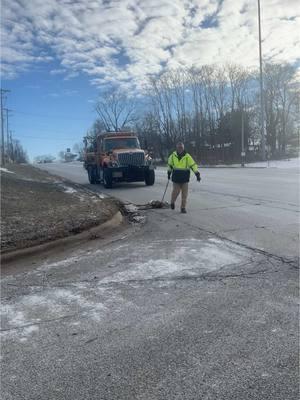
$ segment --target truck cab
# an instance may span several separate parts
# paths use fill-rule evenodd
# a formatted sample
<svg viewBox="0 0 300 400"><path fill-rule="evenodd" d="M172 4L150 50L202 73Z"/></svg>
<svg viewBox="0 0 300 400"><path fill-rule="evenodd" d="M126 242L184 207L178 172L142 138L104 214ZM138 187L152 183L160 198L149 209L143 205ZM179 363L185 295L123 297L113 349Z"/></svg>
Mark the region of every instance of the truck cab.
<svg viewBox="0 0 300 400"><path fill-rule="evenodd" d="M134 133L126 132L108 132L110 133L100 134L90 142L86 139L84 140L85 146L84 166L87 171L90 184L103 183L105 188L111 188L114 182L140 182L144 181L146 185L153 185L155 180L155 175L153 163L151 158L141 147L138 138Z"/></svg>

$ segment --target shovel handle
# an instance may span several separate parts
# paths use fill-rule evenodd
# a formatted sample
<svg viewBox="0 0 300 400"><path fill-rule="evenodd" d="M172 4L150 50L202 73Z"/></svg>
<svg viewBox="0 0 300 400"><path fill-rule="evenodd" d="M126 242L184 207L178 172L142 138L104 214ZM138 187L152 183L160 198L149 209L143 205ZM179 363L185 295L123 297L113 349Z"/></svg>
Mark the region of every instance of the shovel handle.
<svg viewBox="0 0 300 400"><path fill-rule="evenodd" d="M161 201L163 203L166 192L169 184L169 179L168 179L166 187Z"/></svg>

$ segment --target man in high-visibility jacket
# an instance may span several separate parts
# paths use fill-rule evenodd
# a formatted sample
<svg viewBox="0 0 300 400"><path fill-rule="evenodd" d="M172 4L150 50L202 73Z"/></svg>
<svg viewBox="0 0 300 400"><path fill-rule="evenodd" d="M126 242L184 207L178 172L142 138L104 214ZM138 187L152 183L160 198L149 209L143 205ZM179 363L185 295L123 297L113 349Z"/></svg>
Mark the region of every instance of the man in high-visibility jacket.
<svg viewBox="0 0 300 400"><path fill-rule="evenodd" d="M186 214L186 206L188 191L188 184L190 177L190 170L192 170L195 174L199 183L201 179L197 164L196 164L191 155L186 152L184 148L184 144L180 142L176 145L176 150L169 156L168 163L168 179L172 178L173 185L173 189L171 197L171 209L174 211L176 199L181 191L181 212Z"/></svg>

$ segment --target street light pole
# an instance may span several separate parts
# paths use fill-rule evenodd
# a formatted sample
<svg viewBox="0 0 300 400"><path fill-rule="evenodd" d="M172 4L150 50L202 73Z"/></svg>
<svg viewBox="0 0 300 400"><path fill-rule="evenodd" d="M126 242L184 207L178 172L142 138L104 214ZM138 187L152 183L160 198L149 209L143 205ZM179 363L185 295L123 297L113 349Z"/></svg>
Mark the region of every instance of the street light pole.
<svg viewBox="0 0 300 400"><path fill-rule="evenodd" d="M245 154L244 137L244 125L245 127L244 118L244 105L242 109L241 122L241 155L241 166L244 167L245 165Z"/></svg>
<svg viewBox="0 0 300 400"><path fill-rule="evenodd" d="M5 166L5 150L4 145L5 147L4 138L4 123L3 106L3 93L1 88L0 100L1 102L1 139L1 165Z"/></svg>
<svg viewBox="0 0 300 400"><path fill-rule="evenodd" d="M261 27L261 15L260 0L258 0L258 18L259 40L259 52L260 74L260 94L261 122L260 120L261 128L261 150L262 160L264 161L266 157L266 153L265 134L265 125L264 104L264 98L263 77L263 69L262 52L262 48Z"/></svg>

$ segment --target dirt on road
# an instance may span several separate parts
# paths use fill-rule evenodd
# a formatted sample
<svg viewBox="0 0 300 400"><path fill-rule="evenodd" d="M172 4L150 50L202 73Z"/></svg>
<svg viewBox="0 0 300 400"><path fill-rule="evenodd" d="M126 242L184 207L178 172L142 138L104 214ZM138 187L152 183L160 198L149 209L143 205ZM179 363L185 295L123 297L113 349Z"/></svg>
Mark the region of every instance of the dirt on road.
<svg viewBox="0 0 300 400"><path fill-rule="evenodd" d="M1 252L4 253L33 246L71 235L74 235L105 222L118 212L119 206L117 201L92 192L87 189L63 180L29 165L9 165L7 169L1 169Z"/></svg>

